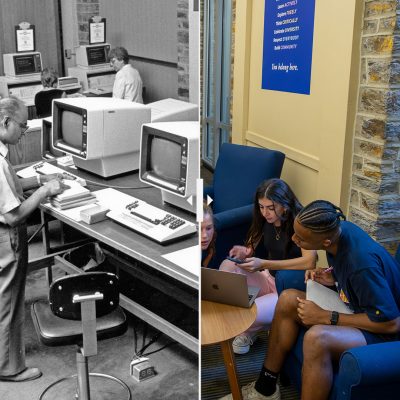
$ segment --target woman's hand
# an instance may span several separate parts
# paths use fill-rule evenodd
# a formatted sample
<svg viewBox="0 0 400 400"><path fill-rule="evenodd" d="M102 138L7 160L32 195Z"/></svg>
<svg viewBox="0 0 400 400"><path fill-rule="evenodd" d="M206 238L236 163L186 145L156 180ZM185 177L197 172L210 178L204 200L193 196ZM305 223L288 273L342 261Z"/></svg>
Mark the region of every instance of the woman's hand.
<svg viewBox="0 0 400 400"><path fill-rule="evenodd" d="M327 269L321 268L316 268L312 270L307 270L305 273L305 282L309 279L315 280L317 282L325 286L334 286L335 284L335 279L333 276L331 271Z"/></svg>
<svg viewBox="0 0 400 400"><path fill-rule="evenodd" d="M252 257L250 258L246 258L244 263L240 264L235 264L239 267L244 270L248 272L255 272L261 270L265 268L264 264L265 260L259 259L261 258Z"/></svg>
<svg viewBox="0 0 400 400"><path fill-rule="evenodd" d="M243 260L251 255L251 249L244 246L236 245L230 250L229 255L229 256L235 258Z"/></svg>
<svg viewBox="0 0 400 400"><path fill-rule="evenodd" d="M297 297L298 302L297 311L298 316L301 322L306 326L311 326L319 324L329 324L330 318L330 312L325 310L321 308L312 301L304 299Z"/></svg>
<svg viewBox="0 0 400 400"><path fill-rule="evenodd" d="M239 260L243 260L250 255L251 251L250 249L244 246L233 246L229 252L229 257L238 258Z"/></svg>

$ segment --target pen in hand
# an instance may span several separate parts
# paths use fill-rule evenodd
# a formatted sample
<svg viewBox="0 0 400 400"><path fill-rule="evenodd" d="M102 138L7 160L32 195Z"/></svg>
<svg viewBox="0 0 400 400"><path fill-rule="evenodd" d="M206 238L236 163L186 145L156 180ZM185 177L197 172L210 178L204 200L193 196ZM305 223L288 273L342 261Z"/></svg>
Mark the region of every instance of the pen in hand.
<svg viewBox="0 0 400 400"><path fill-rule="evenodd" d="M323 273L327 273L333 271L333 267L331 266L327 268L322 271Z"/></svg>

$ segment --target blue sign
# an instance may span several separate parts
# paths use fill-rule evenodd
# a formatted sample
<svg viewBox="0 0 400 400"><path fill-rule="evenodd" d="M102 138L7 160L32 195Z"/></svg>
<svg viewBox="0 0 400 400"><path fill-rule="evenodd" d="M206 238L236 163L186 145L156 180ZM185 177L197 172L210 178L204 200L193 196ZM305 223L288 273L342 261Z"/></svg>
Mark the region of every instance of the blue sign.
<svg viewBox="0 0 400 400"><path fill-rule="evenodd" d="M310 94L310 87L314 22L315 0L265 0L264 32L262 78L262 88L272 90L304 94Z"/></svg>

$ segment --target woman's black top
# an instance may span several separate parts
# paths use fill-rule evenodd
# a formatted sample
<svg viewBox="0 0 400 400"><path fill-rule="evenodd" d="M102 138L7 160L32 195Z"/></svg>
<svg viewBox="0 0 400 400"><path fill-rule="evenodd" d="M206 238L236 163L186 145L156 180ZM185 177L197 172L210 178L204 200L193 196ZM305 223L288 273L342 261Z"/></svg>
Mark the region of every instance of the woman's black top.
<svg viewBox="0 0 400 400"><path fill-rule="evenodd" d="M267 260L280 260L297 258L302 256L301 250L289 237L289 245L287 254L285 254L285 250L287 241L287 237L285 233L279 228L274 227L274 225L269 223L265 223L263 228L264 244L265 248L267 252ZM277 270L268 270L273 277L276 274Z"/></svg>

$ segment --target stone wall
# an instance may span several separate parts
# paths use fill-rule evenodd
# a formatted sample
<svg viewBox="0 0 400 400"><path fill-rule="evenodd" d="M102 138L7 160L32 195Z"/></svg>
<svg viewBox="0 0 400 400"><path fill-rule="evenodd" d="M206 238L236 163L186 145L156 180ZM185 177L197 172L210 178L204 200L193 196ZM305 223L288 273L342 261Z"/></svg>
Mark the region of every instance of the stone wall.
<svg viewBox="0 0 400 400"><path fill-rule="evenodd" d="M178 61L177 59L178 67L178 97L180 100L189 101L189 32L188 9L188 0L178 0L177 3L178 36L177 38L178 48Z"/></svg>
<svg viewBox="0 0 400 400"><path fill-rule="evenodd" d="M395 0L364 0L364 22L361 41L361 68L358 111L356 117L349 219L355 222L392 252L400 240L400 196L399 192L400 174L400 40L399 24L400 4Z"/></svg>

